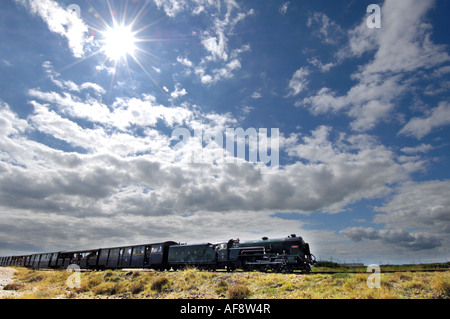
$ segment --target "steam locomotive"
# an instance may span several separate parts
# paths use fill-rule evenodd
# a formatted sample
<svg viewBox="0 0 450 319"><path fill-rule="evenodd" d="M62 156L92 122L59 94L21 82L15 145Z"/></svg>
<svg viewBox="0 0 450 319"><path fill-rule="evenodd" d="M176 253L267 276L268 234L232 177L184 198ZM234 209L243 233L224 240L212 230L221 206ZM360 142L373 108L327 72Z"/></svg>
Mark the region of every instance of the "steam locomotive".
<svg viewBox="0 0 450 319"><path fill-rule="evenodd" d="M149 244L95 249L76 251L64 251L17 256L0 257L0 266L21 266L36 269L66 268L75 265L82 269L100 270L122 268L150 268L158 270L176 270L187 266L210 270L225 269L230 272L239 269L246 271L256 270L260 271L291 272L298 270L308 274L315 261L315 257L310 251L309 244L304 241L302 237L292 234L284 238L270 239L264 236L261 240L246 241L242 242L238 239L231 239L226 242L217 243L185 244L169 241Z"/></svg>

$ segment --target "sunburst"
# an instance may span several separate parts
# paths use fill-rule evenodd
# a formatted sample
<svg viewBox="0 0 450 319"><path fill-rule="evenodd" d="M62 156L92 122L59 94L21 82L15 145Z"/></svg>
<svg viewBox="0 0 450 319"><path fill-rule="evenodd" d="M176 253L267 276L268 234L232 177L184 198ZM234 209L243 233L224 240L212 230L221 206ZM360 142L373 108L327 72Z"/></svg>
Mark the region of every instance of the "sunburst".
<svg viewBox="0 0 450 319"><path fill-rule="evenodd" d="M111 27L108 26L106 30L101 32L104 39L101 41L103 44L102 49L106 56L111 60L116 62L121 59L126 57L127 55L134 56L137 48L135 43L139 40L136 37L136 32L133 32L131 25L118 25L116 24Z"/></svg>
<svg viewBox="0 0 450 319"><path fill-rule="evenodd" d="M132 16L128 16L128 0L120 1L115 4L121 8L114 8L111 3L111 0L106 0L110 15L110 23L108 18L101 14L91 5L89 11L90 15L86 17L88 26L92 33L97 50L91 54L63 68L64 69L72 67L77 64L90 58L103 55L105 58L104 64L109 65L108 69L112 69L111 85L110 90L113 86L118 68L125 67L131 79L132 73L130 69L130 60L137 64L142 71L147 75L158 88L162 91L162 87L154 80L151 74L143 64L143 59L155 56L147 49L142 48L140 44L145 42L160 41L163 40L144 36L143 32L159 22L159 20L153 21L139 28L137 27L140 23L146 12L146 8L149 2L148 0L144 1L139 10L135 12Z"/></svg>

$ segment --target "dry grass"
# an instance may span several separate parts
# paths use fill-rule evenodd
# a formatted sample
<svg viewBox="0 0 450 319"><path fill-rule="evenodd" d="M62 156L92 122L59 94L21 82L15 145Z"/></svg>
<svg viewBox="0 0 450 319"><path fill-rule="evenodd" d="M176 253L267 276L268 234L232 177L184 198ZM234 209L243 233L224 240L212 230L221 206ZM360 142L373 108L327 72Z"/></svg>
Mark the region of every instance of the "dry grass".
<svg viewBox="0 0 450 319"><path fill-rule="evenodd" d="M65 282L71 274L65 271L41 271L18 268L14 282L4 289L11 289L21 293L19 298L173 298L206 298L210 299L223 298L235 299L254 298L298 299L303 298L319 299L323 298L404 299L415 299L450 298L450 272L427 273L423 272L381 273L381 288L369 289L366 283L369 273L349 274L284 274L249 272L237 272L233 273L200 271L196 269L188 269L181 271L133 271L111 270L96 272L82 272L80 286L70 289Z"/></svg>

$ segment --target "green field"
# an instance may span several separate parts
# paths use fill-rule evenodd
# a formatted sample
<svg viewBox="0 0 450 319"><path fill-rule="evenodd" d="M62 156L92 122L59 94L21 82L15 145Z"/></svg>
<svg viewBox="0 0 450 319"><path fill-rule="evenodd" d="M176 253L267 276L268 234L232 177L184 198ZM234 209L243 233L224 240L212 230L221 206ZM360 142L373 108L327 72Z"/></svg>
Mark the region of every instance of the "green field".
<svg viewBox="0 0 450 319"><path fill-rule="evenodd" d="M283 299L323 298L340 299L354 298L373 299L437 299L450 299L450 271L440 272L414 272L408 271L393 273L383 273L383 267L380 276L380 288L368 288L366 279L372 274L368 273L299 274L287 274L252 272L210 272L193 269L170 271L114 270L73 273L69 273L63 270L33 270L17 267L17 272L13 282L3 288L15 292L14 296L9 298L111 298L149 298L153 299L166 298L203 298L214 299L221 298L238 299L249 298L266 299L270 298ZM314 268L314 271L335 271L337 268ZM69 288L67 278L80 285L72 284L73 288ZM80 281L73 281L74 277Z"/></svg>

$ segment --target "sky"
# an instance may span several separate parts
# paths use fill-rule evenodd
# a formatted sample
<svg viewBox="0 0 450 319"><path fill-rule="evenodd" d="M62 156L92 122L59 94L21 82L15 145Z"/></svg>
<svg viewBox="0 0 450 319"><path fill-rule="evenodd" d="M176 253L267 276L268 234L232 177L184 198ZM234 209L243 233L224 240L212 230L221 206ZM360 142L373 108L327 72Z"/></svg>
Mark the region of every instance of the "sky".
<svg viewBox="0 0 450 319"><path fill-rule="evenodd" d="M262 237L281 238L293 233L303 237L317 259L370 264L444 262L449 260L450 202L449 156L450 108L449 2L428 0L342 1L173 0L3 0L0 13L0 256L150 243L171 240L190 243L227 241L231 238L258 239ZM242 128L249 138L226 144L228 136ZM372 4L381 10L366 10ZM246 153L238 153L240 144Z"/></svg>

